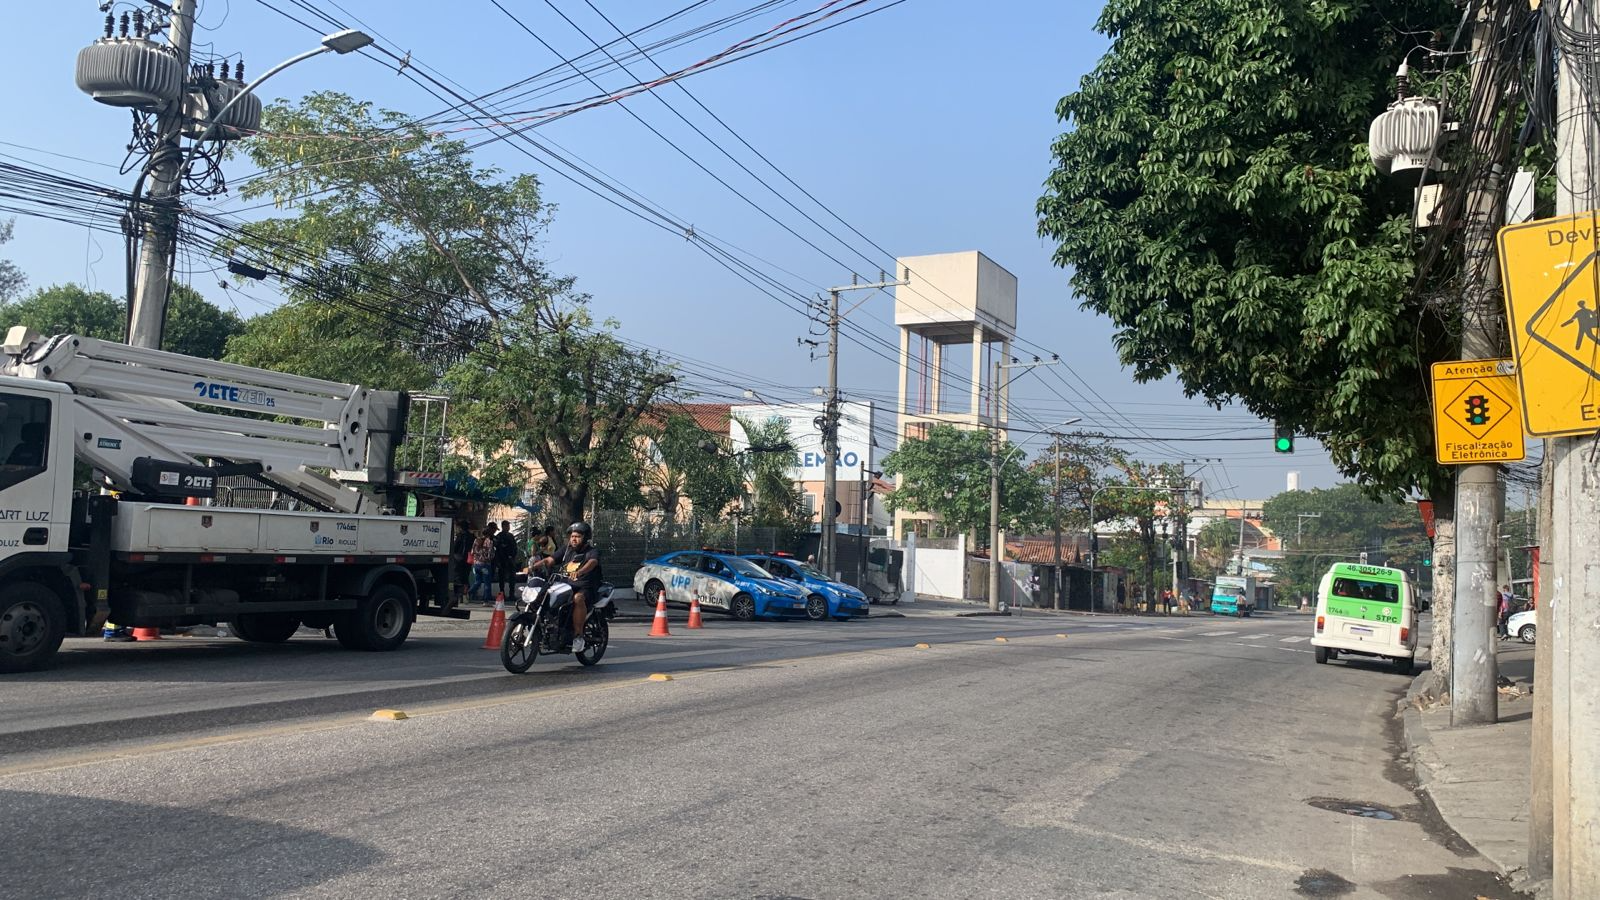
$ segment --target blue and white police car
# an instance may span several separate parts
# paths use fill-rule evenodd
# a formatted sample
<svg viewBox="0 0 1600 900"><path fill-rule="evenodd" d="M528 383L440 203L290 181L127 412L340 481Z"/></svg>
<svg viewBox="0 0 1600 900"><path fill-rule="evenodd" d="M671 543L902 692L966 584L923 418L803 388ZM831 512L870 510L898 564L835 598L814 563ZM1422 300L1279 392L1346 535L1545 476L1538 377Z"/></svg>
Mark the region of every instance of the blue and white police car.
<svg viewBox="0 0 1600 900"><path fill-rule="evenodd" d="M729 553L709 550L669 552L645 562L635 574L634 588L637 595L653 607L663 595L669 604L686 606L696 597L703 609L721 611L741 620L806 615L807 593L797 585L780 580L754 562Z"/></svg>
<svg viewBox="0 0 1600 900"><path fill-rule="evenodd" d="M806 563L786 554L746 554L745 558L754 562L778 578L801 587L807 594L806 616L813 620L831 618L842 621L854 617L866 617L869 612L869 600L863 592L853 586L829 579L824 573Z"/></svg>

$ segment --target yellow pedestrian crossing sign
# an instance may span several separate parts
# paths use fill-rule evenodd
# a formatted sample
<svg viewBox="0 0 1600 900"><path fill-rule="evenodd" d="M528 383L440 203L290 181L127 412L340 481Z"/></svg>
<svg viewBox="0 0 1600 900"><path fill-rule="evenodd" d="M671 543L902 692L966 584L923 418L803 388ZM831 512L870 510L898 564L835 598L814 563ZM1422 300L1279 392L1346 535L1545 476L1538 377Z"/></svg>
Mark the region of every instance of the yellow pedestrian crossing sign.
<svg viewBox="0 0 1600 900"><path fill-rule="evenodd" d="M1435 362L1431 369L1436 460L1441 464L1448 465L1517 461L1525 458L1525 441L1511 359Z"/></svg>
<svg viewBox="0 0 1600 900"><path fill-rule="evenodd" d="M1599 211L1502 227L1497 238L1517 379L1528 434L1546 437L1600 432L1600 262L1596 258Z"/></svg>

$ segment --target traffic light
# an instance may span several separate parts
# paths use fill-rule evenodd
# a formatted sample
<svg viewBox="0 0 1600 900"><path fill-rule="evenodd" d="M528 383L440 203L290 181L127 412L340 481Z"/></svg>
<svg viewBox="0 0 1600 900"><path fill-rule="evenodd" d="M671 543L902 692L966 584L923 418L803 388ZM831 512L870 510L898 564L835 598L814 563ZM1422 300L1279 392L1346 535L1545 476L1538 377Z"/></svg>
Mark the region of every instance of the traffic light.
<svg viewBox="0 0 1600 900"><path fill-rule="evenodd" d="M1279 453L1294 453L1294 432L1292 427L1279 422L1275 427L1275 451Z"/></svg>

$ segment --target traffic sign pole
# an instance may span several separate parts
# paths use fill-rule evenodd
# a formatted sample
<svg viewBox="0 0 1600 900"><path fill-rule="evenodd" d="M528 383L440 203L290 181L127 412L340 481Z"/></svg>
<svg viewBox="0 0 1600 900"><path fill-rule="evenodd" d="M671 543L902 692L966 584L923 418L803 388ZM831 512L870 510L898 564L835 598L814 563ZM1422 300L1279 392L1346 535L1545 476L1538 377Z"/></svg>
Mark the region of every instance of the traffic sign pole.
<svg viewBox="0 0 1600 900"><path fill-rule="evenodd" d="M1473 29L1470 109L1478 112L1464 123L1473 175L1465 184L1465 220L1462 229L1464 278L1461 358L1470 361L1500 357L1504 332L1499 271L1494 259L1496 230L1500 222L1500 191L1502 163L1508 149L1508 134L1492 118L1504 101L1503 81L1499 73L1506 34L1517 4L1496 0L1483 5ZM1494 641L1499 494L1499 465L1477 462L1460 466L1456 484L1454 595L1450 614L1448 670L1452 726L1488 724L1497 721L1496 660Z"/></svg>

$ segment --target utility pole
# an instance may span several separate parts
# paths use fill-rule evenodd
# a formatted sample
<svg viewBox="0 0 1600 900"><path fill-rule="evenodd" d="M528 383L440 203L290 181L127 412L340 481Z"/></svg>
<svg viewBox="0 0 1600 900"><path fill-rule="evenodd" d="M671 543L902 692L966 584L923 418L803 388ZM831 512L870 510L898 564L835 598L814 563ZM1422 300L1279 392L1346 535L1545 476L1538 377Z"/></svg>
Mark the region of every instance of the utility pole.
<svg viewBox="0 0 1600 900"><path fill-rule="evenodd" d="M839 411L840 402L838 384L839 303L841 293L849 291L881 289L909 284L909 270L901 281L886 281L880 272L880 281L869 284L860 284L854 275L851 284L829 289L828 341L829 381L822 429L824 456L824 495L819 550L819 564L828 577L836 577L837 481Z"/></svg>
<svg viewBox="0 0 1600 900"><path fill-rule="evenodd" d="M162 110L158 118L158 143L146 167L149 183L143 218L141 250L134 295L129 298L130 308L127 342L132 346L159 349L170 283L170 263L176 251L179 196L184 155L180 140L184 123L184 94ZM196 0L171 0L169 42L179 61L185 82L189 75Z"/></svg>
<svg viewBox="0 0 1600 900"><path fill-rule="evenodd" d="M1004 554L1000 524L1002 454L1001 433L1002 423L1009 414L1007 399L1005 371L1012 369L1026 369L1057 364L1058 360L1041 361L1036 359L1029 363L1009 363L996 362L992 382L994 418L991 424L991 453L989 553L990 557L988 582L989 606L991 611L999 611L1000 569Z"/></svg>
<svg viewBox="0 0 1600 900"><path fill-rule="evenodd" d="M1052 583L1052 609L1063 610L1062 593L1062 534L1061 511L1061 438L1057 434L1054 449L1054 489L1053 496L1054 514L1053 518L1054 532L1054 563Z"/></svg>
<svg viewBox="0 0 1600 900"><path fill-rule="evenodd" d="M1547 520L1552 545L1540 551L1551 555L1551 576L1540 585L1549 597L1538 605L1551 624L1539 632L1539 642L1550 641L1550 726L1553 838L1552 888L1556 900L1600 897L1600 717L1600 641L1595 641L1595 623L1600 620L1600 579L1594 559L1600 545L1600 469L1593 452L1593 435L1554 438L1546 442L1547 454L1553 459L1552 506ZM1557 216L1590 212L1600 205L1595 154L1600 152L1600 125L1593 112L1600 101L1594 81L1594 41L1600 34L1594 0L1567 0L1550 11L1557 23L1559 97L1556 110L1558 158L1555 169ZM1592 215L1586 253L1597 252ZM1595 278L1592 260L1584 278Z"/></svg>
<svg viewBox="0 0 1600 900"><path fill-rule="evenodd" d="M1500 201L1501 163L1505 150L1495 118L1500 112L1504 98L1498 69L1504 32L1510 15L1509 2L1488 2L1473 27L1469 108L1477 118L1465 123L1471 161L1478 174L1467 184L1463 230L1464 278L1461 357L1466 361L1501 357L1505 330L1495 243L1496 232L1501 220ZM1497 721L1495 625L1496 550L1499 531L1499 466L1492 463L1458 466L1455 509L1456 515L1455 599L1451 632L1451 725L1489 724Z"/></svg>

